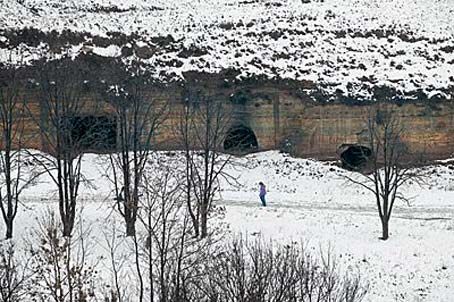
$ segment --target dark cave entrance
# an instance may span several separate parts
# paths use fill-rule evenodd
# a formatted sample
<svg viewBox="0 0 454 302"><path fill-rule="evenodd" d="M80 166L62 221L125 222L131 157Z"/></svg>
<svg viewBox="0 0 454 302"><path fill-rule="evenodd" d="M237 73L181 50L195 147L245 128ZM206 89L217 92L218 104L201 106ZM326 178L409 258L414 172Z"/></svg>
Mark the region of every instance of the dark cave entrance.
<svg viewBox="0 0 454 302"><path fill-rule="evenodd" d="M342 167L349 170L360 170L365 167L368 162L372 156L372 150L366 146L358 145L349 145L343 150L340 155L342 163Z"/></svg>
<svg viewBox="0 0 454 302"><path fill-rule="evenodd" d="M81 151L86 152L109 152L116 149L117 131L116 123L114 119L104 116L78 116L70 118L71 128L71 139L77 144Z"/></svg>
<svg viewBox="0 0 454 302"><path fill-rule="evenodd" d="M247 152L252 151L258 149L258 144L257 139L253 131L249 127L243 126L237 126L229 129L226 137L224 143L224 150L232 152Z"/></svg>

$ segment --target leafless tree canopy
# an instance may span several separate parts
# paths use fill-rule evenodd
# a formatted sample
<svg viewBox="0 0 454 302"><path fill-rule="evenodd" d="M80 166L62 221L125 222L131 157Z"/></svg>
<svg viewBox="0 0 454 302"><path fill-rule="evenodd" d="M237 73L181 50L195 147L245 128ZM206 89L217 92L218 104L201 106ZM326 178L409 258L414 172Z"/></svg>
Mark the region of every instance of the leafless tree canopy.
<svg viewBox="0 0 454 302"><path fill-rule="evenodd" d="M91 93L90 84L85 80L86 72L82 66L75 66L69 58L54 63L50 62L41 67L37 76L38 82L37 88L40 96L41 116L36 116L30 108L30 114L39 128L43 145L50 155L42 153L35 153L31 154L52 179L58 190L59 210L63 225L63 236L71 236L74 225L79 188L84 179L82 172L82 159L86 137L74 135L77 131L78 124L74 122L74 117L83 116L87 106L87 100Z"/></svg>
<svg viewBox="0 0 454 302"><path fill-rule="evenodd" d="M25 99L20 93L21 83L19 70L15 68L2 67L0 71L1 76L0 81L0 146L2 150L0 153L0 173L1 177L0 200L0 209L6 228L6 239L13 238L13 228L15 219L20 201L20 193L27 187L32 184L35 179L39 174L29 169L29 171L23 171L25 157L24 153L21 149L24 143L25 111L24 107Z"/></svg>
<svg viewBox="0 0 454 302"><path fill-rule="evenodd" d="M117 209L125 219L127 236L135 235L135 226L141 194L140 190L143 183L144 171L149 156L154 148L154 139L158 128L165 119L167 114L167 104L159 99L159 95L151 95L149 90L151 86L146 75L142 73L138 68L134 73L129 75L120 83L105 88L104 96L117 121L118 139L117 144L118 152L110 154L110 164L113 176L112 180L115 190Z"/></svg>
<svg viewBox="0 0 454 302"><path fill-rule="evenodd" d="M362 172L362 177L351 176L347 176L349 181L361 186L374 194L380 219L382 224L382 239L385 240L389 238L389 223L396 199L408 202L408 198L401 193L401 188L410 181L423 184L424 175L416 168L424 163L424 156L420 153L416 154L404 143L402 139L406 131L405 127L392 107L388 107L382 108L378 107L369 112L367 122L367 146L373 155L364 154L364 158L370 158L367 163Z"/></svg>
<svg viewBox="0 0 454 302"><path fill-rule="evenodd" d="M236 181L225 171L225 167L231 163L231 156L222 153L224 144L231 122L231 114L230 109L222 100L199 93L195 93L190 95L184 100L180 117L180 122L177 135L180 137L185 154L185 173L186 201L189 213L193 223L196 237L205 238L208 234L208 219L213 207L213 203L216 195L219 191L219 181L222 179L233 182Z"/></svg>

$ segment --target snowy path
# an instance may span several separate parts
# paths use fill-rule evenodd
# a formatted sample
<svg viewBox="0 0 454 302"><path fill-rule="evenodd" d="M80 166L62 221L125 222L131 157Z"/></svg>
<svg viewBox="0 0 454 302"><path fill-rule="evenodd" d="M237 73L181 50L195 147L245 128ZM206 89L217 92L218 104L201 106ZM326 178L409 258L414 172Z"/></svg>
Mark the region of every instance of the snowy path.
<svg viewBox="0 0 454 302"><path fill-rule="evenodd" d="M426 221L435 220L454 220L454 205L441 207L434 207L396 206L393 212L392 219L428 220ZM271 210L276 209L290 209L295 211L312 210L340 211L360 214L366 216L378 216L377 211L375 207L369 206L354 206L346 204L335 204L331 205L316 203L296 203L288 201L281 201L278 203L274 203L267 205ZM220 206L231 206L251 208L256 208L260 207L258 201L254 202L233 200L227 200L223 199L216 204Z"/></svg>

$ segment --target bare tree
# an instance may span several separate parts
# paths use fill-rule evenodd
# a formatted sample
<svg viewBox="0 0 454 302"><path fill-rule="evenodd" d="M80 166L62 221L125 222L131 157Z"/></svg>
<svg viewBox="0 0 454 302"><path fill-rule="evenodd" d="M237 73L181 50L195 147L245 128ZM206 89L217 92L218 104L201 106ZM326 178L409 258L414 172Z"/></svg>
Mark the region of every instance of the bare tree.
<svg viewBox="0 0 454 302"><path fill-rule="evenodd" d="M150 95L151 84L147 76L137 68L132 74L128 74L120 84L111 85L107 88L106 98L116 119L118 132L117 139L118 152L110 154L110 166L113 175L112 180L114 185L118 211L124 218L126 226L126 234L134 237L142 182L144 170L147 160L152 151L156 132L161 123L165 120L167 108L166 103L156 97Z"/></svg>
<svg viewBox="0 0 454 302"><path fill-rule="evenodd" d="M184 154L184 180L182 184L184 183L185 198L188 211L193 225L194 237L199 237L200 233L199 220L200 215L198 209L198 207L193 205L195 201L193 199L194 193L193 189L194 169L193 162L194 164L194 157L196 154L194 151L195 146L194 145L195 140L193 128L193 120L195 113L195 109L190 101L190 97L182 101L183 102L181 111L179 115L179 123L175 134L182 146Z"/></svg>
<svg viewBox="0 0 454 302"><path fill-rule="evenodd" d="M0 302L22 302L29 291L30 281L34 274L33 270L29 268L30 258L26 259L22 259L17 256L18 253L14 244L10 241L0 245Z"/></svg>
<svg viewBox="0 0 454 302"><path fill-rule="evenodd" d="M122 245L123 241L119 239L117 231L117 224L115 220L109 222L113 227L104 232L104 236L106 244L105 249L108 254L109 263L108 267L111 272L112 278L111 286L109 285L110 290L106 295L105 301L117 301L121 302L123 301L127 301L128 291L131 287L126 285L122 281L125 277L124 273L124 269L128 261L129 257L122 254Z"/></svg>
<svg viewBox="0 0 454 302"><path fill-rule="evenodd" d="M109 102L114 108L117 121L117 128L119 132L117 136L117 144L120 151L115 154L111 154L109 157L113 178L111 179L114 185L116 205L119 213L123 216L126 224L126 232L128 236L135 236L135 224L137 217L137 210L139 198L139 187L140 175L133 175L135 172L139 173L140 166L134 167L133 165L138 163L138 161L132 161L130 149L138 148L134 158L138 158L138 154L140 150L137 139L131 138L130 132L133 132L132 135L139 134L133 130L140 131L138 127L131 128L129 109L129 106L135 107L129 103L128 98L130 97L129 93L124 91L124 88L117 85L109 90L109 94L108 98ZM137 114L132 113L132 116L138 117ZM141 164L145 165L145 161ZM136 106L133 110L138 108ZM133 179L134 176L138 177Z"/></svg>
<svg viewBox="0 0 454 302"><path fill-rule="evenodd" d="M184 301L185 291L185 285L192 276L192 269L202 260L200 251L206 247L208 241L201 244L194 238L189 235L191 224L184 198L185 193L181 185L183 177L175 167L178 163L171 165L157 158L146 179L146 193L143 201L140 219L146 231L146 237L143 254L143 260L147 267L148 283L148 301L160 301L164 302L175 301ZM160 167L159 172L155 167ZM151 173L152 169L156 172Z"/></svg>
<svg viewBox="0 0 454 302"><path fill-rule="evenodd" d="M56 186L58 191L59 211L63 226L63 236L70 236L74 226L77 202L80 185L86 181L82 172L82 160L85 149L93 140L90 129L82 129L80 120L84 115L89 105L92 112L96 110L97 103L93 99L89 82L85 79L88 72L80 65L76 65L69 57L55 62L49 62L39 68L38 77L38 92L40 97L41 115L29 108L30 115L35 122L39 129L43 146L49 154L32 152L32 156L49 176ZM94 124L89 126L95 128Z"/></svg>
<svg viewBox="0 0 454 302"><path fill-rule="evenodd" d="M90 250L90 246L87 240L91 232L90 228L83 225L81 219L78 220L77 231L72 237L64 236L60 235L59 228L59 222L52 211L49 210L40 220L30 239L28 249L31 253L30 257L32 270L36 272L33 279L34 285L29 291L31 296L40 301L70 302L77 301L86 302L95 300L94 282L97 272L95 268L96 263L93 259L89 259Z"/></svg>
<svg viewBox="0 0 454 302"><path fill-rule="evenodd" d="M12 238L13 234L13 223L17 213L20 192L19 187L19 182L21 175L20 152L21 136L23 132L23 125L21 122L22 115L18 92L19 87L15 69L1 70L5 78L0 88L0 109L1 127L0 144L4 151L0 153L1 172L4 179L4 186L6 190L6 195L2 195L2 189L0 189L0 207L6 227L6 239ZM17 152L15 149L19 149Z"/></svg>
<svg viewBox="0 0 454 302"><path fill-rule="evenodd" d="M35 178L39 175L32 170L27 173L23 173L24 159L24 155L21 149L23 145L24 135L24 119L25 115L23 95L20 95L20 81L17 69L12 67L5 67L0 69L2 76L0 80L0 146L3 150L0 153L0 173L2 177L2 188L0 188L0 207L3 219L6 226L6 239L13 238L13 230L14 220L17 214L20 196L21 192L32 183Z"/></svg>
<svg viewBox="0 0 454 302"><path fill-rule="evenodd" d="M223 154L223 146L230 124L231 113L224 100L216 97L208 97L200 93L196 93L189 96L184 100L183 109L180 115L180 123L178 129L179 134L184 150L185 170L186 182L185 180L187 206L194 228L195 236L203 238L207 237L208 233L208 219L213 207L213 202L217 193L219 192L221 179L234 182L236 180L228 174L225 169L232 161L231 155Z"/></svg>
<svg viewBox="0 0 454 302"><path fill-rule="evenodd" d="M145 170L142 185L143 194L140 199L138 215L138 227L134 236L130 236L125 240L133 254L126 258L127 263L118 261L120 252L115 246L114 239L109 239L111 259L117 259L111 263L111 268L115 282L115 294L121 302L128 298L137 301L168 301L193 301L184 298L188 293L190 280L199 276L193 273L198 273L197 266L202 264L208 250L207 245L212 244L210 240L201 241L189 235L192 225L183 196L185 192L181 184L184 177L177 168L180 162L174 161L170 162L158 156L150 158ZM117 277L128 267L130 279L126 285L122 279ZM123 288L128 288L128 293L124 292Z"/></svg>
<svg viewBox="0 0 454 302"><path fill-rule="evenodd" d="M381 239L386 240L389 238L389 223L396 200L401 200L407 202L410 200L401 192L402 187L409 182L423 184L424 173L415 168L425 163L423 154L414 154L402 140L405 133L405 128L394 109L389 107L383 108L377 108L369 111L367 123L367 149L360 150L368 150L368 154L363 154L363 157L369 160L362 170L361 177L352 176L346 175L347 179L353 183L361 186L374 194L382 228L382 235Z"/></svg>

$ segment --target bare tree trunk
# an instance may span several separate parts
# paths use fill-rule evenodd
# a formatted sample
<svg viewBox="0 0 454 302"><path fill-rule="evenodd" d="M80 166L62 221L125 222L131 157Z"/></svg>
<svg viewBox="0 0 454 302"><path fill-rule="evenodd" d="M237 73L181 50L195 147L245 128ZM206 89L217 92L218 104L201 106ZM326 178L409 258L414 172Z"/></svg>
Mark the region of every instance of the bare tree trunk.
<svg viewBox="0 0 454 302"><path fill-rule="evenodd" d="M137 274L139 281L139 297L138 301L141 302L143 301L144 291L144 284L141 267L140 260L140 253L136 234L135 233L132 236L134 243L135 261L135 265ZM134 228L134 232L135 232L135 224L133 224Z"/></svg>
<svg viewBox="0 0 454 302"><path fill-rule="evenodd" d="M7 219L6 222L6 239L11 239L13 236L13 219Z"/></svg>
<svg viewBox="0 0 454 302"><path fill-rule="evenodd" d="M67 276L72 276L67 279L68 285L68 290L69 302L73 302L74 298L74 291L73 282L72 282L74 278L71 265L72 255L71 250L72 244L70 234L71 236L71 232L70 231L68 235L63 235L65 236L66 256L66 265L65 267Z"/></svg>
<svg viewBox="0 0 454 302"><path fill-rule="evenodd" d="M382 237L379 239L386 240L389 238L389 219L385 217L384 216L381 220L382 226Z"/></svg>
<svg viewBox="0 0 454 302"><path fill-rule="evenodd" d="M194 231L194 237L199 237L200 231L199 225L199 221L197 218L193 208L192 201L192 181L193 175L192 168L193 170L192 163L191 155L191 151L189 148L188 139L186 136L185 140L186 148L185 152L186 154L186 179L185 177L186 183L186 201L189 215L191 219L193 225Z"/></svg>
<svg viewBox="0 0 454 302"><path fill-rule="evenodd" d="M200 223L201 235L200 233L201 238L206 238L208 235L208 208L206 203L205 203L201 205L200 210Z"/></svg>
<svg viewBox="0 0 454 302"><path fill-rule="evenodd" d="M128 219L126 222L126 236L134 236L136 234L135 225L135 221L131 219Z"/></svg>
<svg viewBox="0 0 454 302"><path fill-rule="evenodd" d="M73 224L70 223L68 219L65 219L65 222L63 224L63 236L67 238L71 236L73 228Z"/></svg>
<svg viewBox="0 0 454 302"><path fill-rule="evenodd" d="M15 202L13 195L14 186L11 175L12 168L11 161L12 160L11 155L12 151L11 150L12 146L11 137L7 139L5 154L4 159L4 170L6 190L7 195L5 197L7 205L6 207L6 214L4 214L4 218L6 226L6 239L11 239L13 236L13 222L15 217L17 213L17 199ZM3 202L1 194L0 195L0 202L2 207L2 211L5 211L4 209ZM7 137L11 135L5 135Z"/></svg>

